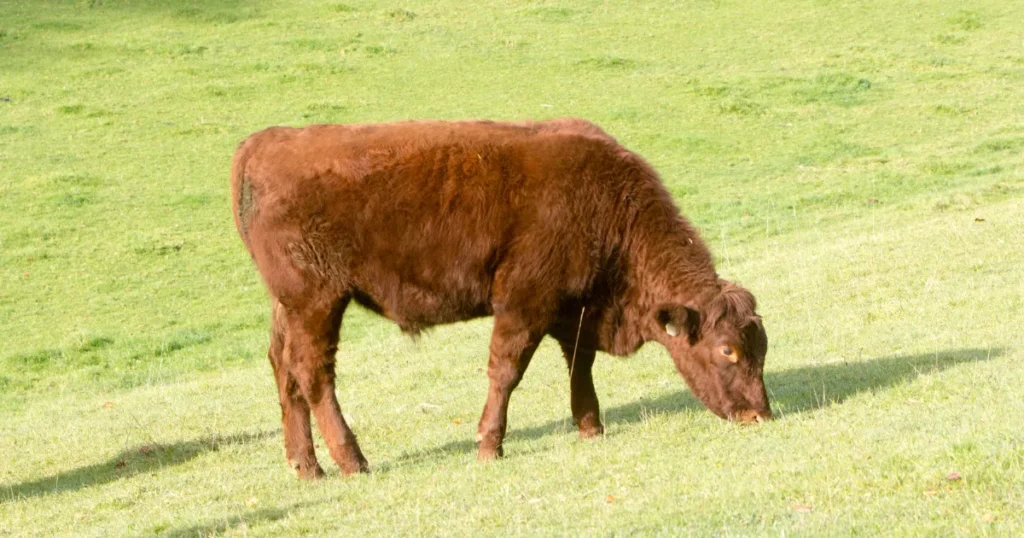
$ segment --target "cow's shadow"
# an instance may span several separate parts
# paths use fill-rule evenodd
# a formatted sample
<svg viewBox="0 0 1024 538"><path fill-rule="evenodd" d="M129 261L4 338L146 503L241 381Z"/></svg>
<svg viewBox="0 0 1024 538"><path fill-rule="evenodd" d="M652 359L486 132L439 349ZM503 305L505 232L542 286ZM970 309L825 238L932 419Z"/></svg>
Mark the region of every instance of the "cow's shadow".
<svg viewBox="0 0 1024 538"><path fill-rule="evenodd" d="M225 436L213 436L197 440L168 444L147 444L135 446L125 450L104 462L82 467L35 480L12 485L0 485L0 504L28 497L47 495L103 484L124 478L157 470L164 467L182 464L208 452L216 451L225 446L243 444L280 436L279 432L269 431L252 434L240 434Z"/></svg>
<svg viewBox="0 0 1024 538"><path fill-rule="evenodd" d="M765 383L778 418L784 420L787 415L812 412L818 409L841 404L851 397L863 392L888 388L908 382L923 374L940 371L962 364L976 362L998 357L1005 353L1005 348L981 349L969 348L917 355L885 357L866 361L835 363L766 373ZM650 399L642 398L637 401L603 410L606 424L618 427L642 421L643 417L655 414L671 414L690 409L701 410L705 407L686 390L679 391ZM472 440L462 440L427 449L408 452L374 469L381 472L410 464L475 451L476 447ZM536 426L510 430L509 439L535 439L548 435L568 432L573 425L568 417Z"/></svg>

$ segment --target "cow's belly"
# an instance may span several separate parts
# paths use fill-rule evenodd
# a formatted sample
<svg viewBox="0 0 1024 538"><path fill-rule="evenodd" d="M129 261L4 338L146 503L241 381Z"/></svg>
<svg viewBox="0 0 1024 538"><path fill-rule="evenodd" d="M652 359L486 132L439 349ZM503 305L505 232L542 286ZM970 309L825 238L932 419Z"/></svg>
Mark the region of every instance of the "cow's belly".
<svg viewBox="0 0 1024 538"><path fill-rule="evenodd" d="M491 315L490 292L491 280L484 275L450 274L442 280L424 282L390 271L385 275L380 275L371 281L360 283L353 292L353 298L360 304L398 324L406 332L415 333L432 326L463 321L474 318Z"/></svg>

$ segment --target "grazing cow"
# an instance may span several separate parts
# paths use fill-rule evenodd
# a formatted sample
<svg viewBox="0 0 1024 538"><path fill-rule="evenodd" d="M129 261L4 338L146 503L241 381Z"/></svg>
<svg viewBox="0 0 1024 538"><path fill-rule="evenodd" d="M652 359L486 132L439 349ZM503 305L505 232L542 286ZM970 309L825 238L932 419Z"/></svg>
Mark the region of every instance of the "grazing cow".
<svg viewBox="0 0 1024 538"><path fill-rule="evenodd" d="M333 458L345 474L369 469L335 396L335 359L343 313L352 300L397 323L404 332L413 334L435 325L494 315L488 370L490 388L478 428L479 460L501 457L509 400L541 339L548 334L559 342L570 371L571 411L582 438L603 433L591 371L596 351L627 356L652 339L665 346L694 395L719 417L751 423L772 417L761 374L768 342L751 293L717 277L709 250L681 214L651 167L594 124L573 118L542 122L417 122L357 125L319 125L302 128L273 127L249 136L237 149L232 168L233 209L237 228L272 297L272 329L269 356L278 385L287 458L301 478L322 476L311 438L311 411Z"/></svg>

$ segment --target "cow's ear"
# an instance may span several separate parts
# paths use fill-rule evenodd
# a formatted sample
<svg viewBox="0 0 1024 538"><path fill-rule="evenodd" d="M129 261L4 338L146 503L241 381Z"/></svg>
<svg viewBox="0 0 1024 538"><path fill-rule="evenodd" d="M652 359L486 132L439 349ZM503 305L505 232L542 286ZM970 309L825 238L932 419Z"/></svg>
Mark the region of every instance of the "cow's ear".
<svg viewBox="0 0 1024 538"><path fill-rule="evenodd" d="M690 344L695 344L699 336L700 320L700 314L692 308L682 305L663 305L657 309L657 319L658 323L670 337L677 337L682 335L688 338Z"/></svg>

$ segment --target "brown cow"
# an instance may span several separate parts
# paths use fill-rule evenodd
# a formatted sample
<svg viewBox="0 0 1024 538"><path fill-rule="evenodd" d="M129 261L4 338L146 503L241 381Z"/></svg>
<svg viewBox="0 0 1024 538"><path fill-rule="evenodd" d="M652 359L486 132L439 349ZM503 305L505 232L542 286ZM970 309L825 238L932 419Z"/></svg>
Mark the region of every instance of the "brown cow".
<svg viewBox="0 0 1024 538"><path fill-rule="evenodd" d="M570 371L572 415L583 438L603 433L591 372L596 350L626 356L651 339L664 345L695 396L720 417L748 422L771 417L761 373L768 343L751 293L717 277L708 249L679 211L651 167L598 127L583 120L561 119L535 123L419 122L367 125L318 125L305 128L273 127L252 135L237 149L231 169L235 223L273 298L272 334L269 355L278 385L288 462L304 478L322 475L311 440L310 410L343 474L368 470L366 461L339 408L335 393L335 359L343 313L351 299L394 321L407 333L480 316L494 316L488 371L491 386L478 428L479 460L501 457L508 402L541 339L548 334L560 343Z"/></svg>

